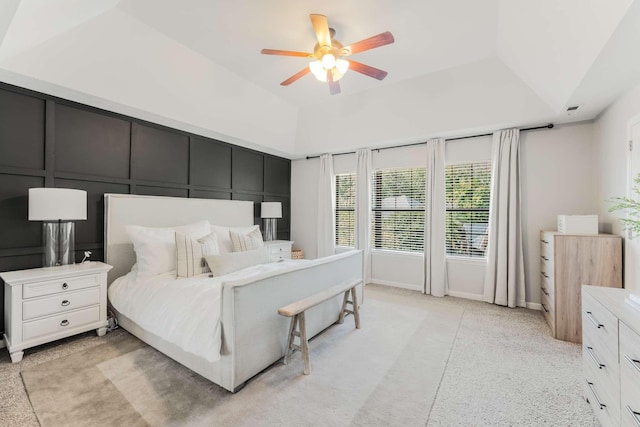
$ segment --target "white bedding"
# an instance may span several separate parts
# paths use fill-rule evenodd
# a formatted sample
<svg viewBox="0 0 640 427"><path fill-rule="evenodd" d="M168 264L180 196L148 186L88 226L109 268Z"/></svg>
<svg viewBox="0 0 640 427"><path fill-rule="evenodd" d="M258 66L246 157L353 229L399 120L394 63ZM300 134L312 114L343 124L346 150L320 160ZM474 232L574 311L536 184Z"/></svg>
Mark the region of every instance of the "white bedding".
<svg viewBox="0 0 640 427"><path fill-rule="evenodd" d="M220 313L221 284L225 282L244 280L267 273L287 269L309 261L299 260L287 260L282 262L258 265L222 276L211 278L207 273L189 278L176 278L175 271L151 277L137 278L135 265L130 273L115 280L110 286L108 292L109 301L114 308L146 330L176 345L185 351L201 357L210 362L214 362L220 359L221 336Z"/></svg>

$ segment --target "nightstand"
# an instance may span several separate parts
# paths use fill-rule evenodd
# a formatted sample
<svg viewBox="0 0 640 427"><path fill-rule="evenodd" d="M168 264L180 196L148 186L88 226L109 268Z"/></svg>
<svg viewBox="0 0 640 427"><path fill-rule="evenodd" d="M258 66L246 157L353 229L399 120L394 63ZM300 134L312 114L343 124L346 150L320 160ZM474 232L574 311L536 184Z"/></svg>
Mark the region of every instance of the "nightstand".
<svg viewBox="0 0 640 427"><path fill-rule="evenodd" d="M277 262L286 259L291 259L291 251L294 241L274 240L271 241L265 241L264 244L268 251L269 255L270 262Z"/></svg>
<svg viewBox="0 0 640 427"><path fill-rule="evenodd" d="M0 278L4 281L5 301L5 328L4 341L14 363L22 361L24 349L94 329L100 337L106 333L107 319L107 272L113 267L100 262L86 262L88 263L6 272L0 273Z"/></svg>

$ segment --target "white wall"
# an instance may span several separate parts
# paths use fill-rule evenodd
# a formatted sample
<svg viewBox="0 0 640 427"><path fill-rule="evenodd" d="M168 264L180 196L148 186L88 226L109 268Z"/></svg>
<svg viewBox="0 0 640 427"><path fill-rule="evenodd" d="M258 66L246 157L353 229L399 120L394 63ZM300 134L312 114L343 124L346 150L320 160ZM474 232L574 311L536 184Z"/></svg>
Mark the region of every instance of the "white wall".
<svg viewBox="0 0 640 427"><path fill-rule="evenodd" d="M521 133L522 153L523 227L527 276L527 300L535 308L540 301L539 286L539 230L544 229L555 229L557 214L588 214L598 211L592 189L594 185L592 166L592 123L558 126L551 130L525 132ZM312 258L316 256L317 184L319 163L317 159L292 161L292 239L296 241L295 246L303 249L308 257ZM372 281L376 283L421 290L423 285L423 254L408 254L390 251L372 251ZM482 260L449 257L448 264L450 295L482 300L485 264ZM478 138L448 142L446 150L447 164L491 159L491 137ZM408 167L425 166L425 145L378 151L373 153L373 168ZM334 169L335 173L356 172L355 155L334 156Z"/></svg>
<svg viewBox="0 0 640 427"><path fill-rule="evenodd" d="M640 86L638 86L621 97L601 114L594 122L594 173L596 177L594 191L601 221L601 227L606 231L624 235L619 213L609 214L608 210L611 204L605 201L613 197L627 195L628 178L627 157L628 126L629 120L640 114ZM636 290L640 290L640 282L635 278L640 267L636 254L632 251L632 247L625 240L625 288Z"/></svg>

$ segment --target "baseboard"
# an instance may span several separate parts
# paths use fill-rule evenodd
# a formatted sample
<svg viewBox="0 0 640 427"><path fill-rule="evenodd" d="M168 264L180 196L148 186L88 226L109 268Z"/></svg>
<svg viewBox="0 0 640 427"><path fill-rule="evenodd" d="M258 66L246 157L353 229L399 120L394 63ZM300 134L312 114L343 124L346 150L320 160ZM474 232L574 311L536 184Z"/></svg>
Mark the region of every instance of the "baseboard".
<svg viewBox="0 0 640 427"><path fill-rule="evenodd" d="M449 290L448 295L449 296L461 298L478 301L484 301L484 297L483 295L475 294Z"/></svg>
<svg viewBox="0 0 640 427"><path fill-rule="evenodd" d="M397 282L382 280L372 278L369 283L374 284L393 287L418 291L422 292L422 287L415 285Z"/></svg>
<svg viewBox="0 0 640 427"><path fill-rule="evenodd" d="M538 310L538 311L542 310L542 307L540 303L535 303L527 302L526 304L526 308L534 310Z"/></svg>

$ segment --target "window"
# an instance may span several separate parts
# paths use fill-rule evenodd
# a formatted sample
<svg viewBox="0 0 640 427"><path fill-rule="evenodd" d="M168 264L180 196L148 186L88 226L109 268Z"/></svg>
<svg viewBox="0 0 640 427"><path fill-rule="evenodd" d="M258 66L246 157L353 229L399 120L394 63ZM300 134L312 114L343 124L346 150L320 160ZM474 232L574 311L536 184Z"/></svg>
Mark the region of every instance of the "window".
<svg viewBox="0 0 640 427"><path fill-rule="evenodd" d="M355 213L356 185L355 174L340 174L336 175L336 218L336 240L335 242L337 246L355 247Z"/></svg>
<svg viewBox="0 0 640 427"><path fill-rule="evenodd" d="M445 173L446 187L446 251L447 255L474 257L485 257L487 246L490 193L491 167L491 161L447 165Z"/></svg>
<svg viewBox="0 0 640 427"><path fill-rule="evenodd" d="M394 169L378 170L373 173L372 186L372 248L381 249L415 252L423 251L424 247L425 191L425 168L405 168L403 169Z"/></svg>

